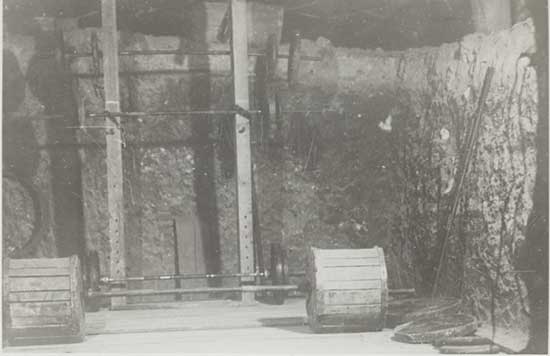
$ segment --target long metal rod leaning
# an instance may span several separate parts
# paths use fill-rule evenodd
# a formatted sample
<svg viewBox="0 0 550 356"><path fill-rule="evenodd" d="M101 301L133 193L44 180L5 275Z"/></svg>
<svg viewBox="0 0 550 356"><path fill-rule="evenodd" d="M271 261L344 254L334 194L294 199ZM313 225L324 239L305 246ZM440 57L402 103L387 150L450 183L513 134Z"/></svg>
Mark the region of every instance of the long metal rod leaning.
<svg viewBox="0 0 550 356"><path fill-rule="evenodd" d="M435 297L439 287L439 281L448 242L454 222L459 203L461 199L462 187L466 176L470 168L470 164L476 149L479 130L483 115L485 102L490 88L492 78L494 74L494 67L488 67L484 79L480 95L478 101L477 109L471 131L466 140L466 156L465 156L461 174L460 174L452 207L447 222L446 229L442 246L439 252L439 261L437 270L432 289L432 298Z"/></svg>

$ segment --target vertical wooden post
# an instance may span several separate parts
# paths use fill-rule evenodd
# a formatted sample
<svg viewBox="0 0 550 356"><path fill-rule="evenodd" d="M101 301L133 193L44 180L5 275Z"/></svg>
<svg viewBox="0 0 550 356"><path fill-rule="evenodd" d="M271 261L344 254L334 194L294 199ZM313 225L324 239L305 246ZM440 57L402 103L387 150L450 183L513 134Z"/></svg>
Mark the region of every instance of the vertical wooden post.
<svg viewBox="0 0 550 356"><path fill-rule="evenodd" d="M252 178L250 132L250 125L248 119L236 113L235 118L237 186L238 220L240 273L254 273L253 225L252 202ZM231 34L232 62L235 104L249 110L248 65L247 0L231 0ZM254 293L243 292L242 297L243 302L250 302L254 300ZM240 278L242 284L251 283L255 281L253 277Z"/></svg>
<svg viewBox="0 0 550 356"><path fill-rule="evenodd" d="M107 178L108 211L109 221L109 237L111 250L110 255L110 277L117 279L125 278L126 273L124 230L122 152L122 146L120 124L120 118L105 118L106 132ZM116 0L101 0L101 10L103 34L103 64L104 76L105 110L112 112L120 112L119 83L118 43L116 19ZM111 298L111 307L125 304L126 300L124 297Z"/></svg>

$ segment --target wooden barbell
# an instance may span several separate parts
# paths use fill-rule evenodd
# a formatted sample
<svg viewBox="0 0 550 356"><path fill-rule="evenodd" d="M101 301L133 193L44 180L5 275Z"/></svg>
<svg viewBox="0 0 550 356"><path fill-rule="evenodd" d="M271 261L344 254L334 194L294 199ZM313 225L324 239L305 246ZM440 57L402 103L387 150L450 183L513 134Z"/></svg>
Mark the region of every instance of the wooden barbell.
<svg viewBox="0 0 550 356"><path fill-rule="evenodd" d="M85 277L88 303L92 311L97 309L97 299L125 296L163 295L226 292L259 292L263 291L272 292L274 304L283 304L289 291L295 291L301 289L296 285L290 284L289 278L304 276L306 272L299 272L289 273L286 257L286 253L280 243L271 243L270 251L271 257L271 262L269 270L261 272L249 273L209 274L174 274L128 277L120 279L115 279L108 277L100 277L99 268L99 259L96 251L91 251L88 256L85 270L87 274ZM245 285L238 287L214 287L183 289L179 288L158 290L154 289L118 290L114 291L101 291L100 285L124 287L129 281L163 280L206 279L223 278L237 278L239 277L260 277L269 282L269 284L259 285ZM388 293L396 295L415 294L415 289L390 289Z"/></svg>

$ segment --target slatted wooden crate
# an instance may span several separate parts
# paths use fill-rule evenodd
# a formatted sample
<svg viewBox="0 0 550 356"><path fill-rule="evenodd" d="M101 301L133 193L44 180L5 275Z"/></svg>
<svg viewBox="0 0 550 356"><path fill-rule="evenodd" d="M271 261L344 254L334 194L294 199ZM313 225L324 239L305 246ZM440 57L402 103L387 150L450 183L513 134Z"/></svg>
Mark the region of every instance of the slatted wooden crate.
<svg viewBox="0 0 550 356"><path fill-rule="evenodd" d="M306 277L310 288L306 304L309 325L314 332L371 331L383 330L388 297L386 265L382 248L376 247L371 249L322 249L312 248L309 255L306 272Z"/></svg>
<svg viewBox="0 0 550 356"><path fill-rule="evenodd" d="M83 305L83 291L79 260L77 256L73 256L66 258L28 259L5 259L3 267L3 285L4 335L10 345L81 342L84 338L85 330L84 324L85 320Z"/></svg>

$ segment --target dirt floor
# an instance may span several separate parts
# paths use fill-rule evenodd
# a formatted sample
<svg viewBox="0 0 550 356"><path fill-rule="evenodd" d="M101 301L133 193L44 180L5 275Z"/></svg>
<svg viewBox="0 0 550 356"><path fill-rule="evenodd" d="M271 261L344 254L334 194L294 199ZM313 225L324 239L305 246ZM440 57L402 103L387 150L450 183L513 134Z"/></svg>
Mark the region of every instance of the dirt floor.
<svg viewBox="0 0 550 356"><path fill-rule="evenodd" d="M409 353L434 354L438 351L430 345L414 345L392 341L393 331L388 328L380 332L325 334L313 334L307 325L304 300L299 298L288 299L283 306L260 304L245 305L234 301L218 301L156 304L158 309L111 311L102 311L95 313L88 313L86 322L88 335L85 342L77 344L14 347L6 348L3 352L38 352L49 353L82 352L130 352L235 353L310 353L314 354L325 353L371 353L400 354Z"/></svg>

